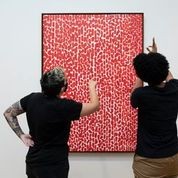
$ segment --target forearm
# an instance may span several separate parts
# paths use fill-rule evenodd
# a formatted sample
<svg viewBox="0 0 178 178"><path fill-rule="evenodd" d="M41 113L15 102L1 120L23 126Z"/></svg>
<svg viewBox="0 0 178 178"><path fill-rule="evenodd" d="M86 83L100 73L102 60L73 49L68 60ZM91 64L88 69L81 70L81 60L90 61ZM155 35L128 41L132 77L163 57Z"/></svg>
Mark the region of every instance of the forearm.
<svg viewBox="0 0 178 178"><path fill-rule="evenodd" d="M20 137L23 133L24 135L24 133L21 128L18 122L17 117L13 117L6 114L4 114L5 117L8 123L11 128L20 139Z"/></svg>
<svg viewBox="0 0 178 178"><path fill-rule="evenodd" d="M95 88L93 87L94 88L90 88L89 91L90 99L90 103L94 103L92 104L96 106L97 107L98 107L99 110L99 98Z"/></svg>
<svg viewBox="0 0 178 178"><path fill-rule="evenodd" d="M93 113L98 110L99 110L99 99L96 89L96 81L92 80L90 80L89 83L89 93L90 101L87 103L83 103L82 105L82 109L80 115L81 116L85 116Z"/></svg>
<svg viewBox="0 0 178 178"><path fill-rule="evenodd" d="M143 87L143 81L139 78L137 77L134 85L132 89L132 93L136 88Z"/></svg>
<svg viewBox="0 0 178 178"><path fill-rule="evenodd" d="M169 71L167 78L166 77L166 82L167 82L172 79L174 78L171 72Z"/></svg>
<svg viewBox="0 0 178 178"><path fill-rule="evenodd" d="M20 106L20 103L18 102L14 104L10 107L4 112L4 115L8 123L11 128L20 139L20 137L23 133L24 135L24 133L21 128L18 121L17 116L18 115L24 112Z"/></svg>

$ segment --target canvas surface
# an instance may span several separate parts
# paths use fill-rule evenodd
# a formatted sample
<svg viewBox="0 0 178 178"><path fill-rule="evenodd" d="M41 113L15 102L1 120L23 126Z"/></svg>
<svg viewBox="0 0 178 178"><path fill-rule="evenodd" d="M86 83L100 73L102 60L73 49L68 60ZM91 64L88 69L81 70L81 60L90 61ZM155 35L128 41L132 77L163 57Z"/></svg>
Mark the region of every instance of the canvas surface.
<svg viewBox="0 0 178 178"><path fill-rule="evenodd" d="M99 14L42 14L42 73L56 66L63 66L67 74L69 86L65 96L81 102L87 102L89 97L88 88L88 83L89 79L93 79L97 80L97 88L101 103L99 111L89 116L80 118L80 121L75 121L72 125L69 144L70 146L70 151L79 152L123 152L134 151L136 142L136 135L137 123L136 118L137 112L130 106L130 93L135 79L135 75L132 64L132 60L137 54L143 50L143 13L124 13L106 14L103 13Z"/></svg>

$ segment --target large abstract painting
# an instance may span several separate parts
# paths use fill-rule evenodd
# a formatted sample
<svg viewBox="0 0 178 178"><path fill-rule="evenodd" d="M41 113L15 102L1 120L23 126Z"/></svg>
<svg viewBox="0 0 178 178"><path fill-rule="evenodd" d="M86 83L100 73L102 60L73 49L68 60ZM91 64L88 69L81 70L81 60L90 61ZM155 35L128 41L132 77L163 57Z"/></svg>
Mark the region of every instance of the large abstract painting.
<svg viewBox="0 0 178 178"><path fill-rule="evenodd" d="M133 58L139 53L143 51L143 13L137 13L71 13L64 14L54 13L42 14L42 73L56 66L62 66L65 70L68 77L69 87L64 97L72 98L80 102L88 102L89 98L88 83L89 79L93 79L97 81L97 88L100 101L100 110L89 116L81 117L79 121L73 121L69 140L70 152L130 152L135 150L136 141L137 119L136 121L137 112L130 106L130 93L135 79L135 75L132 64Z"/></svg>

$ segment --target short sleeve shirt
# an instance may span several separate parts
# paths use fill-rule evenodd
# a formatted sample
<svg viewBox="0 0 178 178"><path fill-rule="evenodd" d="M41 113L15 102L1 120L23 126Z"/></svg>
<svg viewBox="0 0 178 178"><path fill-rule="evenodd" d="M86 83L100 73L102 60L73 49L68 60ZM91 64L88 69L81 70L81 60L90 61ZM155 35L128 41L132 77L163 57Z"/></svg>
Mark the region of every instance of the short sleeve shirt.
<svg viewBox="0 0 178 178"><path fill-rule="evenodd" d="M31 93L30 95L26 96L20 100L21 105L23 109L26 113L29 130L31 136L35 143L34 147L30 147L26 160L27 163L33 165L38 165L36 166L42 165L55 164L62 159L67 158L68 154L68 146L67 144L69 137L71 121L79 119L82 107L82 103L77 102L73 100L65 99L54 97L49 97L41 93Z"/></svg>

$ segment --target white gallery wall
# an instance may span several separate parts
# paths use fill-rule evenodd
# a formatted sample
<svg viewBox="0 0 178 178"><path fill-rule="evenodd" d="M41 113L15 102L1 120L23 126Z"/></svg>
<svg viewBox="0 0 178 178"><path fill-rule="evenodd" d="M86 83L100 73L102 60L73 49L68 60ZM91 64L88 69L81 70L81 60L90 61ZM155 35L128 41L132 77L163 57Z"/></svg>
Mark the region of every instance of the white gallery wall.
<svg viewBox="0 0 178 178"><path fill-rule="evenodd" d="M172 74L178 78L178 0L132 0L90 0L86 1L80 0L21 0L0 0L0 102L0 111L1 115L0 124L0 178L25 178L25 164L24 162L27 149L10 129L7 124L3 116L4 110L10 105L18 100L25 95L33 91L40 91L39 80L41 76L41 14L51 12L61 13L72 12L82 13L103 12L140 12L144 13L144 43L145 47L151 44L153 35L155 37L158 45L159 52L167 56L170 63ZM132 167L132 161L133 153L70 153L70 171L69 178L133 178ZM25 131L28 132L25 115L20 116L20 123Z"/></svg>

